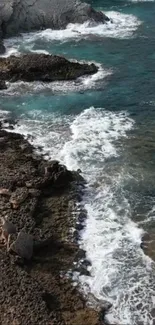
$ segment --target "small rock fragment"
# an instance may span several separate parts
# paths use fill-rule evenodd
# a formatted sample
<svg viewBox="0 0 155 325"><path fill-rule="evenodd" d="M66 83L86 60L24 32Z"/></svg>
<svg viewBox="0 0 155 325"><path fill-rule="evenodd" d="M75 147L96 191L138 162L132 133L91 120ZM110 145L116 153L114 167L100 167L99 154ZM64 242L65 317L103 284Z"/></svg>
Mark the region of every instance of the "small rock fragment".
<svg viewBox="0 0 155 325"><path fill-rule="evenodd" d="M30 235L26 233L23 230L19 232L16 240L10 245L10 250L8 251L13 251L15 253L19 256L28 260L30 260L33 254L33 237Z"/></svg>
<svg viewBox="0 0 155 325"><path fill-rule="evenodd" d="M10 201L12 209L17 210L19 208L19 204L17 200L12 200Z"/></svg>
<svg viewBox="0 0 155 325"><path fill-rule="evenodd" d="M9 190L9 189L4 188L0 188L0 195L7 196L11 196L11 194Z"/></svg>

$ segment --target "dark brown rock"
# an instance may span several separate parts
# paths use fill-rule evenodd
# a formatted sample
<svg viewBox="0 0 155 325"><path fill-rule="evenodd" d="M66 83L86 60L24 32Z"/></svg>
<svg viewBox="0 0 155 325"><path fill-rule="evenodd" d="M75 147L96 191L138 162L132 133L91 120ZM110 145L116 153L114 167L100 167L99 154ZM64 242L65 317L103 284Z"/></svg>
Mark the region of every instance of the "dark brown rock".
<svg viewBox="0 0 155 325"><path fill-rule="evenodd" d="M0 296L0 325L7 325L15 324L42 325L101 325L100 313L95 309L88 308L84 299L75 287L73 287L71 281L64 276L68 270L72 269L73 262L84 256L84 252L79 249L78 245L73 243L73 239L70 233L70 229L75 226L76 221L73 217L73 207L77 207L75 199L79 181L77 173L73 173L57 162L47 162L41 157L37 160L31 145L20 135L0 130L0 139L5 137L5 146L1 149L0 160L0 180L1 188L9 189L14 195L15 200L18 196L20 200L19 208L16 210L12 209L8 197L0 195L0 212L2 217L8 215L9 221L15 225L19 234L23 228L27 238L26 241L26 256L25 253L25 240L16 234L11 237L10 244L14 243L11 249L14 253L19 255L20 258L6 252L6 247L0 248L0 281L1 285ZM43 179L44 186L38 190L32 185ZM27 144L27 149L23 151L21 147ZM45 170L48 166L48 175L45 175ZM32 252L32 236L33 238L34 249ZM85 266L82 271L88 273ZM28 192L26 199L24 194Z"/></svg>
<svg viewBox="0 0 155 325"><path fill-rule="evenodd" d="M84 64L76 62L71 62L64 58L65 57L56 56L41 54L26 54L19 57L13 56L6 58L0 58L0 71L1 79L13 82L20 80L27 81L40 81L49 82L57 80L73 80L83 75L96 73L98 69L94 64Z"/></svg>

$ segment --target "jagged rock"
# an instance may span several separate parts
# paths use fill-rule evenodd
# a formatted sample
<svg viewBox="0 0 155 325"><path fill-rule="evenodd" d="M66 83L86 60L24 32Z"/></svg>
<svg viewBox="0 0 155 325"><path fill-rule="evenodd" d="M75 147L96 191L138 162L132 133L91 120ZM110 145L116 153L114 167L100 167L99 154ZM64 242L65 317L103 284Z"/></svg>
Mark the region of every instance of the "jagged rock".
<svg viewBox="0 0 155 325"><path fill-rule="evenodd" d="M12 36L17 34L21 32L28 32L33 30L49 28L57 29L61 28L65 28L67 24L72 23L82 23L88 20L105 23L108 19L102 12L98 12L93 9L89 4L83 3L78 0L14 0L0 0L0 33L3 37L6 36Z"/></svg>
<svg viewBox="0 0 155 325"><path fill-rule="evenodd" d="M59 164L59 162L55 161L53 161L49 166L45 167L45 180L51 184L53 184L54 187L59 188L66 186L73 180L73 176L72 172L67 169L66 166Z"/></svg>
<svg viewBox="0 0 155 325"><path fill-rule="evenodd" d="M0 41L0 55L5 53L5 47L1 39Z"/></svg>
<svg viewBox="0 0 155 325"><path fill-rule="evenodd" d="M28 234L23 231L20 231L18 234L17 238L10 246L10 250L9 248L10 253L12 251L22 258L24 258L28 260L31 259L31 258L33 254L33 238L32 236Z"/></svg>
<svg viewBox="0 0 155 325"><path fill-rule="evenodd" d="M4 80L0 80L0 90L2 90L7 89L7 88L6 84Z"/></svg>
<svg viewBox="0 0 155 325"><path fill-rule="evenodd" d="M16 189L16 191L11 194L10 201L11 205L13 209L17 209L21 206L19 205L24 202L27 198L29 194L29 193L26 187L20 187Z"/></svg>
<svg viewBox="0 0 155 325"><path fill-rule="evenodd" d="M14 82L19 80L28 81L43 81L48 82L58 80L73 80L83 75L96 73L98 69L94 64L83 64L76 62L71 62L64 58L64 57L41 54L26 54L19 57L13 56L6 58L0 58L0 74L2 80L8 80Z"/></svg>

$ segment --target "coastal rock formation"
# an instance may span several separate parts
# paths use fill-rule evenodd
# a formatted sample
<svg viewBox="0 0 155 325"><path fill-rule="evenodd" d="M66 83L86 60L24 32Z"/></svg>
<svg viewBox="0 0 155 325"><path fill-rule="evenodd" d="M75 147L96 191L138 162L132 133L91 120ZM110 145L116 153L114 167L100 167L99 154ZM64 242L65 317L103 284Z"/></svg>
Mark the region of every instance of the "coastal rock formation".
<svg viewBox="0 0 155 325"><path fill-rule="evenodd" d="M7 37L15 35L21 32L28 32L34 30L49 28L58 29L65 28L67 24L72 23L82 23L88 20L95 22L99 22L103 23L109 19L101 12L96 12L89 4L83 3L78 0L0 0L0 33L3 37Z"/></svg>
<svg viewBox="0 0 155 325"><path fill-rule="evenodd" d="M71 62L67 60L63 57L41 54L26 54L18 57L14 56L11 56L7 58L0 58L0 76L3 81L9 81L14 82L19 80L26 81L40 81L49 82L59 80L73 80L83 75L96 73L98 69L94 64L83 64L76 62Z"/></svg>
<svg viewBox="0 0 155 325"><path fill-rule="evenodd" d="M76 219L73 213L77 202L77 198L80 194L83 186L83 179L78 172L69 171L66 167L62 165L57 161L48 161L34 153L33 147L20 135L13 133L8 133L0 128L0 182L1 186L0 191L0 213L1 217L8 216L9 224L15 225L17 232L15 235L11 228L10 248L8 253L4 244L0 249L0 273L1 277L0 304L0 325L22 324L37 325L103 325L102 314L97 309L95 310L88 307L84 299L65 274L73 268L73 262L78 260L82 255L84 258L84 252L78 247L70 230L75 228ZM9 198L17 200L19 204L18 209L13 209L12 202Z"/></svg>

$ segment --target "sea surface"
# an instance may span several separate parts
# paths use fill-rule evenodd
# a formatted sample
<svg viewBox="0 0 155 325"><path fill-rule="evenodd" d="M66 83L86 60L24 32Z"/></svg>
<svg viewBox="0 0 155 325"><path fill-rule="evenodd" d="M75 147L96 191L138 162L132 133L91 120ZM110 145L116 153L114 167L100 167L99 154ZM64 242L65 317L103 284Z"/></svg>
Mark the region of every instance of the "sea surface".
<svg viewBox="0 0 155 325"><path fill-rule="evenodd" d="M93 26L88 22L81 25L71 24L64 30L59 31L47 30L23 35L4 41L7 48L7 55L25 52L40 52L63 55L71 59L96 63L100 69L95 75L81 78L73 82L55 82L47 84L37 82L31 83L18 82L14 84L8 84L8 90L1 92L0 101L0 116L14 118L19 121L14 130L25 135L31 135L31 141L36 147L41 145L47 157L59 159L71 169L81 169L87 184L82 204L87 211L87 218L84 229L81 234L80 245L86 252L86 256L92 265L88 267L91 277L74 274L73 280L78 284L86 295L91 293L100 300L107 300L113 305L106 317L107 322L119 325L155 325L155 265L153 260L154 256L146 256L140 246L143 234L146 232L155 237L155 5L155 1L105 0L88 1L96 8L104 11L112 20L106 24Z"/></svg>

